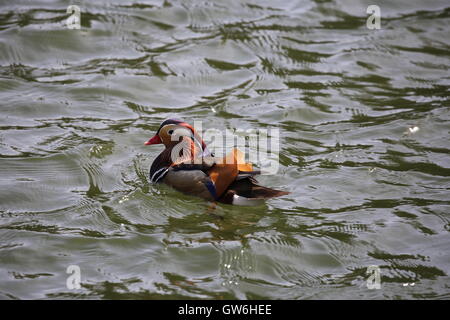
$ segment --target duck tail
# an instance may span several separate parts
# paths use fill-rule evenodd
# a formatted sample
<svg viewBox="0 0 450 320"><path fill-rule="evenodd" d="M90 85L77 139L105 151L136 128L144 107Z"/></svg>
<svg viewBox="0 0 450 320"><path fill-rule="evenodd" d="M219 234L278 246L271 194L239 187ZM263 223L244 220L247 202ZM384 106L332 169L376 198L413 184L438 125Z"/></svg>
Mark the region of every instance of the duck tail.
<svg viewBox="0 0 450 320"><path fill-rule="evenodd" d="M231 204L249 206L264 204L264 200L285 195L289 194L289 192L274 189L258 185L253 177L245 177L232 183L224 194L218 201L224 203Z"/></svg>

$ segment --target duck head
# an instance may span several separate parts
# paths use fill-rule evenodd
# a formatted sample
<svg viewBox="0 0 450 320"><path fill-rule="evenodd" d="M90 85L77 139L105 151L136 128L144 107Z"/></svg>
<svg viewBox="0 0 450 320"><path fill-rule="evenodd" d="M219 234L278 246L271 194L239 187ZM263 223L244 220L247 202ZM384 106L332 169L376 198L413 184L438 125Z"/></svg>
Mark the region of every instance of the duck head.
<svg viewBox="0 0 450 320"><path fill-rule="evenodd" d="M192 139L192 141L200 147L201 147L202 151L206 151L206 144L191 125L181 120L173 119L168 119L162 122L155 135L146 142L145 141L145 145L164 144L166 148L172 147L177 144L186 137Z"/></svg>

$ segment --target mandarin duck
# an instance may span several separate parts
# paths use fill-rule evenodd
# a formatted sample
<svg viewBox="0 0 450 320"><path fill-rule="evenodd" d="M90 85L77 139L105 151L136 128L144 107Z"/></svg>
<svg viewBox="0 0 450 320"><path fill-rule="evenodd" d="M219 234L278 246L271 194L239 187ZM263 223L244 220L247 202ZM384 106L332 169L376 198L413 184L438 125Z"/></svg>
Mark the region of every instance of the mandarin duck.
<svg viewBox="0 0 450 320"><path fill-rule="evenodd" d="M261 172L253 169L252 163L245 163L243 153L235 147L227 156L220 158L214 157L209 151L205 143L192 126L182 120L169 119L162 122L155 135L144 144L147 145L162 144L166 147L155 159L150 167L149 178L152 183L164 183L183 193L200 197L209 201L240 205L258 205L266 199L289 194L288 192L273 189L257 185L254 176Z"/></svg>

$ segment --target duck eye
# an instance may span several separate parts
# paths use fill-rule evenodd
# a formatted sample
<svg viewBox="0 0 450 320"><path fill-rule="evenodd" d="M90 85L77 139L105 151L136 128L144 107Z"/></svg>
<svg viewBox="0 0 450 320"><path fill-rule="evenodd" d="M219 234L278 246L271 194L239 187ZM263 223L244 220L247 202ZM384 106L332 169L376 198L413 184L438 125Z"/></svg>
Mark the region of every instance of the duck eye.
<svg viewBox="0 0 450 320"><path fill-rule="evenodd" d="M170 136L173 132L173 130L169 130L168 133Z"/></svg>

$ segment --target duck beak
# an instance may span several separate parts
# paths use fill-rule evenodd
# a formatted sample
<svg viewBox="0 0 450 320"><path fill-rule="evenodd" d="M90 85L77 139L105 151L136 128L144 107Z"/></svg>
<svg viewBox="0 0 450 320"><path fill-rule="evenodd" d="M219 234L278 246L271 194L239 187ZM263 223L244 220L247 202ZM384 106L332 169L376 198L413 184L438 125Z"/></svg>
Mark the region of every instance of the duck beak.
<svg viewBox="0 0 450 320"><path fill-rule="evenodd" d="M159 136L160 135L155 135L155 136L151 138L151 139L144 143L146 145L161 144L162 142Z"/></svg>

